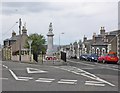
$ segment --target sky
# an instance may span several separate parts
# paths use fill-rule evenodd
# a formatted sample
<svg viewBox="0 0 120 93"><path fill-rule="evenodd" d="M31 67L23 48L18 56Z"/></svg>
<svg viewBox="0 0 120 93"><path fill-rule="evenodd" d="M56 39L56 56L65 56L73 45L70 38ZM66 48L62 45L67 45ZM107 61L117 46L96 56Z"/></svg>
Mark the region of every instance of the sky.
<svg viewBox="0 0 120 93"><path fill-rule="evenodd" d="M70 2L63 0L65 1L60 0L62 1L57 2L54 0L52 2L48 2L48 0L44 0L44 2L41 0L41 2L30 0L28 3L27 1L25 2L21 0L20 2L16 2L15 0L11 1L12 0L4 0L6 1L2 2L2 6L0 9L2 11L0 15L0 20L2 20L2 22L0 25L1 30L0 34L2 35L0 43L1 42L6 39L11 37L11 34L13 30L18 34L19 30L18 29L18 23L17 23L20 17L22 20L22 24L23 26L25 22L28 31L28 35L31 34L36 33L44 35L47 40L47 36L46 35L48 32L50 22L52 22L53 26L54 39L54 43L55 45L59 45L59 36L60 38L60 44L63 45L69 44L79 40L82 39L82 41L84 36L91 40L93 33L99 34L100 33L100 29L101 27L105 27L106 32L108 32L113 31L118 29L118 1L116 0L106 0L102 1L98 0L99 1L91 0L85 2L85 0L81 2L74 0L70 0ZM65 34L60 34L63 33Z"/></svg>

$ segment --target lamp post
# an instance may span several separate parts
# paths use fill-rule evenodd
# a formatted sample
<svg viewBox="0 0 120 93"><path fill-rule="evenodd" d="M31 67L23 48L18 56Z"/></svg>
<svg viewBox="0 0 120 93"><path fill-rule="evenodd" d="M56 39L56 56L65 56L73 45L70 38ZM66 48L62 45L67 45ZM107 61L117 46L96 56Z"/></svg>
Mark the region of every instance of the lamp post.
<svg viewBox="0 0 120 93"><path fill-rule="evenodd" d="M79 59L82 51L82 41L80 39L78 43L79 49Z"/></svg>
<svg viewBox="0 0 120 93"><path fill-rule="evenodd" d="M60 35L65 33L63 32L59 34L59 52L61 47L60 46Z"/></svg>
<svg viewBox="0 0 120 93"><path fill-rule="evenodd" d="M19 62L21 62L21 24L22 26L21 17L19 20Z"/></svg>
<svg viewBox="0 0 120 93"><path fill-rule="evenodd" d="M29 46L30 46L29 50L30 60L31 62L31 48L32 40L28 40Z"/></svg>

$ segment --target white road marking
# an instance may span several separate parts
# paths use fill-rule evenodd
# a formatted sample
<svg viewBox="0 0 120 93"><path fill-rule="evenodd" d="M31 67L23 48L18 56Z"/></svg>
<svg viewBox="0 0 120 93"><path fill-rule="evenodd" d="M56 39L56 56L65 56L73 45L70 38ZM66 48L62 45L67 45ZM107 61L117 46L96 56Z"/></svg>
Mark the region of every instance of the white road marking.
<svg viewBox="0 0 120 93"><path fill-rule="evenodd" d="M10 72L15 79L16 80L24 81L28 81L30 79L34 79L31 77L17 77L13 71L9 69Z"/></svg>
<svg viewBox="0 0 120 93"><path fill-rule="evenodd" d="M120 71L119 69L117 69L117 66L116 67L112 68L107 64L106 65L104 64L104 65L103 64L99 64L99 65L101 65L101 66L99 66L100 68L106 68L106 69L115 70L115 71ZM95 66L95 65L92 65L87 63L81 63L81 62L71 61L71 60L68 60L69 62L72 62L72 63L78 63L78 64L88 65L88 66ZM95 64L98 64L98 63L95 63ZM102 67L101 67L102 66Z"/></svg>
<svg viewBox="0 0 120 93"><path fill-rule="evenodd" d="M8 78L0 78L2 80L8 80Z"/></svg>
<svg viewBox="0 0 120 93"><path fill-rule="evenodd" d="M71 80L65 79L61 79L61 81L68 81L73 82L77 82L77 80Z"/></svg>
<svg viewBox="0 0 120 93"><path fill-rule="evenodd" d="M104 82L96 81L84 81L87 83L102 83Z"/></svg>
<svg viewBox="0 0 120 93"><path fill-rule="evenodd" d="M8 68L8 66L4 65L2 65L3 67Z"/></svg>
<svg viewBox="0 0 120 93"><path fill-rule="evenodd" d="M95 69L93 68L81 68L84 69Z"/></svg>
<svg viewBox="0 0 120 93"><path fill-rule="evenodd" d="M90 66L94 66L96 65L87 64L79 62L68 60L69 62L81 64Z"/></svg>
<svg viewBox="0 0 120 93"><path fill-rule="evenodd" d="M120 70L116 68L104 67L105 66L99 68L111 69L110 70L120 71Z"/></svg>
<svg viewBox="0 0 120 93"><path fill-rule="evenodd" d="M31 68L26 68L28 73L47 73L47 71L39 70L41 69ZM32 70L33 70L33 71L32 72Z"/></svg>
<svg viewBox="0 0 120 93"><path fill-rule="evenodd" d="M60 79L62 80L58 81L58 83L62 83L63 85L63 83L68 84L77 84L77 80L72 80L64 79Z"/></svg>
<svg viewBox="0 0 120 93"><path fill-rule="evenodd" d="M105 86L105 84L101 84L91 83L85 83L85 85L89 85L98 86Z"/></svg>
<svg viewBox="0 0 120 93"><path fill-rule="evenodd" d="M37 78L39 79L34 81L39 82L48 82L49 83L54 81L55 79L43 78Z"/></svg>
<svg viewBox="0 0 120 93"><path fill-rule="evenodd" d="M60 67L54 67L57 68L68 71L68 72L71 72L75 74L84 76L84 77L87 77L94 80L99 81L107 84L111 86L115 86L114 84L111 83L104 80L98 77L97 76L86 71L76 67L68 66L65 67L65 66L64 67L63 66L60 66ZM74 71L73 70L72 71L69 69L69 67L74 69ZM80 72L76 72L75 69L77 69L77 71L80 71ZM68 70L67 67L68 67ZM81 73L82 72L82 73Z"/></svg>

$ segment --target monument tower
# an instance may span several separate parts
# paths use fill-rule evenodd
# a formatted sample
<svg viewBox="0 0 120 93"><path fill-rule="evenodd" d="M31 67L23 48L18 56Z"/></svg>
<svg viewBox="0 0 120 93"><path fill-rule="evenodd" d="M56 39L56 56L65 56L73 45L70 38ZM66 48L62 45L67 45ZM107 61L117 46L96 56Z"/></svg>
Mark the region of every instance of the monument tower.
<svg viewBox="0 0 120 93"><path fill-rule="evenodd" d="M54 35L52 31L53 31L52 24L53 23L50 23L49 28L49 30L47 34L47 41L48 45L47 46L47 54L46 52L47 56L53 56L53 37Z"/></svg>

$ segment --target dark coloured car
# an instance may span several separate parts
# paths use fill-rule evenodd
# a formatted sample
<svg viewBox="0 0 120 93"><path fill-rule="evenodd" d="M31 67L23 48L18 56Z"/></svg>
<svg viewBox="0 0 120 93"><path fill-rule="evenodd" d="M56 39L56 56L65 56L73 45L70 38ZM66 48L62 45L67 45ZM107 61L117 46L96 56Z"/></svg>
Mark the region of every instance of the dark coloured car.
<svg viewBox="0 0 120 93"><path fill-rule="evenodd" d="M93 62L91 61L97 62L98 60L98 55L94 54L92 54L88 56L87 59L87 60Z"/></svg>
<svg viewBox="0 0 120 93"><path fill-rule="evenodd" d="M87 61L87 57L90 55L87 54L83 54L78 58L81 60Z"/></svg>
<svg viewBox="0 0 120 93"><path fill-rule="evenodd" d="M70 59L77 59L77 58L76 54L75 56L71 56Z"/></svg>

